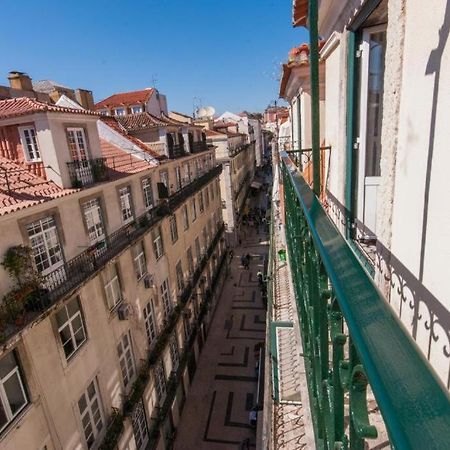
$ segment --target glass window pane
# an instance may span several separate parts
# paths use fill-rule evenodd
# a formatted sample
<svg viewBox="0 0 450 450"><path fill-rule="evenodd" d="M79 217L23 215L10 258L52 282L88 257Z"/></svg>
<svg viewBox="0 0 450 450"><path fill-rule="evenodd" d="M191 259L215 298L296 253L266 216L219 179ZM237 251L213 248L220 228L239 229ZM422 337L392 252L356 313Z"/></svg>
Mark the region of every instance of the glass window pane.
<svg viewBox="0 0 450 450"><path fill-rule="evenodd" d="M10 407L14 416L26 403L26 399L23 392L20 381L18 372L14 373L3 385Z"/></svg>

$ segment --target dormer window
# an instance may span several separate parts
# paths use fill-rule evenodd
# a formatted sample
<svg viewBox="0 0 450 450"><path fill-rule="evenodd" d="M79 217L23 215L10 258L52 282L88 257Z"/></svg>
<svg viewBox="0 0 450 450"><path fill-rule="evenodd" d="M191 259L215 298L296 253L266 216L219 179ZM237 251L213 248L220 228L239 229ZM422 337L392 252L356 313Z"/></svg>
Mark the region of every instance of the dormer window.
<svg viewBox="0 0 450 450"><path fill-rule="evenodd" d="M115 108L114 110L114 114L117 116L122 116L126 115L126 111L125 108Z"/></svg>
<svg viewBox="0 0 450 450"><path fill-rule="evenodd" d="M143 108L142 105L136 105L131 107L131 113L134 114L138 114L143 112Z"/></svg>
<svg viewBox="0 0 450 450"><path fill-rule="evenodd" d="M20 127L19 130L22 146L24 151L25 157L28 162L41 162L41 157L37 141L36 132L34 126L28 126L26 127Z"/></svg>

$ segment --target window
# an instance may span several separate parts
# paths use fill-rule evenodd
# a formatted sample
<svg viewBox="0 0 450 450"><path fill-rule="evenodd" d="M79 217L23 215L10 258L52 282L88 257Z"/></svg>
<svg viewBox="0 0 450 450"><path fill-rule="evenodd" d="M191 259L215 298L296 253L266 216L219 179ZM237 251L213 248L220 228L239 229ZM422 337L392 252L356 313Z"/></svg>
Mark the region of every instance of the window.
<svg viewBox="0 0 450 450"><path fill-rule="evenodd" d="M209 190L208 187L206 187L205 192L205 198L206 208L210 207L209 206L210 200L209 194Z"/></svg>
<svg viewBox="0 0 450 450"><path fill-rule="evenodd" d="M132 348L131 335L129 331L124 334L117 347L119 357L119 361L122 375L125 387L127 387L130 383L134 377L136 372L134 358Z"/></svg>
<svg viewBox="0 0 450 450"><path fill-rule="evenodd" d="M383 115L384 80L386 43L386 24L373 27L362 29L362 40L359 48L361 52L360 65L361 80L359 86L359 118L358 155L356 171L357 172L356 213L357 218L365 225L364 239L374 239L377 233L376 226L376 214L381 178L381 160L382 144L381 135Z"/></svg>
<svg viewBox="0 0 450 450"><path fill-rule="evenodd" d="M152 178L149 177L142 179L142 186L144 201L145 208L148 209L153 208L154 204L153 192L152 187L151 179Z"/></svg>
<svg viewBox="0 0 450 450"><path fill-rule="evenodd" d="M200 213L203 213L204 211L204 206L203 191L202 191L198 194L199 200L199 205Z"/></svg>
<svg viewBox="0 0 450 450"><path fill-rule="evenodd" d="M144 308L143 311L144 320L147 337L149 346L151 345L156 336L157 332L155 315L154 308L153 300L150 300Z"/></svg>
<svg viewBox="0 0 450 450"><path fill-rule="evenodd" d="M66 358L69 359L82 345L86 340L86 335L84 322L78 297L75 297L64 305L55 315L58 328L58 331Z"/></svg>
<svg viewBox="0 0 450 450"><path fill-rule="evenodd" d="M97 382L95 378L89 385L86 391L83 393L78 402L79 410L83 427L84 434L88 448L92 447L97 437L103 429L104 425L103 413L102 411L101 402L98 391Z"/></svg>
<svg viewBox="0 0 450 450"><path fill-rule="evenodd" d="M115 115L119 116L123 116L127 113L126 112L125 108L116 108L113 110Z"/></svg>
<svg viewBox="0 0 450 450"><path fill-rule="evenodd" d="M187 255L188 269L190 275L192 276L194 273L194 263L193 259L192 250L190 246L187 251Z"/></svg>
<svg viewBox="0 0 450 450"><path fill-rule="evenodd" d="M210 191L211 199L214 200L215 194L214 196L214 191L213 184L210 184Z"/></svg>
<svg viewBox="0 0 450 450"><path fill-rule="evenodd" d="M184 177L185 183L190 183L191 179L190 167L189 163L187 163L183 165L184 171Z"/></svg>
<svg viewBox="0 0 450 450"><path fill-rule="evenodd" d="M198 265L201 258L201 250L199 238L198 236L195 240L195 245L197 261L197 263Z"/></svg>
<svg viewBox="0 0 450 450"><path fill-rule="evenodd" d="M137 106L132 106L131 109L131 113L134 114L138 114L143 112L143 108L142 105L135 105Z"/></svg>
<svg viewBox="0 0 450 450"><path fill-rule="evenodd" d="M134 436L137 450L141 450L145 448L148 438L148 432L147 421L144 406L142 399L136 404L133 410L131 418L133 431Z"/></svg>
<svg viewBox="0 0 450 450"><path fill-rule="evenodd" d="M179 363L179 351L177 339L176 335L174 335L170 341L170 352L172 363L172 370L176 371L178 369Z"/></svg>
<svg viewBox="0 0 450 450"><path fill-rule="evenodd" d="M19 130L21 141L25 156L26 160L30 162L36 162L41 161L40 150L37 141L36 133L34 127L20 127Z"/></svg>
<svg viewBox="0 0 450 450"><path fill-rule="evenodd" d="M131 190L130 185L119 189L119 195L121 211L122 219L123 223L126 224L132 222L134 219L132 209Z"/></svg>
<svg viewBox="0 0 450 450"><path fill-rule="evenodd" d="M160 178L160 182L164 184L169 191L169 178L168 171L166 170L159 172Z"/></svg>
<svg viewBox="0 0 450 450"><path fill-rule="evenodd" d="M196 220L197 216L196 203L195 198L193 198L191 199L192 213L192 221L194 222Z"/></svg>
<svg viewBox="0 0 450 450"><path fill-rule="evenodd" d="M67 128L67 135L69 150L71 154L73 161L84 161L88 159L87 147L84 129L82 128Z"/></svg>
<svg viewBox="0 0 450 450"><path fill-rule="evenodd" d="M180 190L182 187L181 171L179 166L178 165L175 169L176 188L176 190Z"/></svg>
<svg viewBox="0 0 450 450"><path fill-rule="evenodd" d="M164 310L165 316L167 319L172 310L172 302L170 297L169 284L168 279L165 279L160 287L160 291Z"/></svg>
<svg viewBox="0 0 450 450"><path fill-rule="evenodd" d="M183 224L184 230L187 230L189 227L189 219L188 208L186 204L184 206L183 204L182 210Z"/></svg>
<svg viewBox="0 0 450 450"><path fill-rule="evenodd" d="M178 233L177 228L176 215L172 215L169 220L171 237L172 243L175 243L178 239Z"/></svg>
<svg viewBox="0 0 450 450"><path fill-rule="evenodd" d="M56 225L53 217L50 216L31 223L27 226L27 232L30 239L30 243L37 269L42 275L46 275L63 265L63 256L59 241Z"/></svg>
<svg viewBox="0 0 450 450"><path fill-rule="evenodd" d="M155 383L155 387L157 394L158 400L161 405L164 401L166 394L166 381L165 374L164 365L162 360L160 360L158 364L156 366L154 370Z"/></svg>
<svg viewBox="0 0 450 450"><path fill-rule="evenodd" d="M23 383L21 378L19 366L16 357L15 352L13 350L0 360L0 431L4 429L22 410L28 402Z"/></svg>
<svg viewBox="0 0 450 450"><path fill-rule="evenodd" d="M122 301L122 296L121 292L120 285L116 264L112 263L107 266L104 271L104 277L105 283L104 285L108 308L112 310L116 305Z"/></svg>
<svg viewBox="0 0 450 450"><path fill-rule="evenodd" d="M101 242L105 241L105 231L103 223L100 202L98 198L89 201L83 204L83 210L88 234L91 245Z"/></svg>
<svg viewBox="0 0 450 450"><path fill-rule="evenodd" d="M153 248L156 260L157 260L163 256L164 252L162 236L161 227L159 226L153 229L151 233L152 236Z"/></svg>
<svg viewBox="0 0 450 450"><path fill-rule="evenodd" d="M181 294L184 288L184 279L182 267L181 260L177 263L176 268L176 273L177 283L178 293Z"/></svg>
<svg viewBox="0 0 450 450"><path fill-rule="evenodd" d="M143 241L141 241L132 248L132 253L134 266L137 280L140 280L146 273L147 275L147 270L145 254L144 250Z"/></svg>
<svg viewBox="0 0 450 450"><path fill-rule="evenodd" d="M208 237L207 233L206 226L204 226L202 232L204 243L204 245L205 251L208 246Z"/></svg>

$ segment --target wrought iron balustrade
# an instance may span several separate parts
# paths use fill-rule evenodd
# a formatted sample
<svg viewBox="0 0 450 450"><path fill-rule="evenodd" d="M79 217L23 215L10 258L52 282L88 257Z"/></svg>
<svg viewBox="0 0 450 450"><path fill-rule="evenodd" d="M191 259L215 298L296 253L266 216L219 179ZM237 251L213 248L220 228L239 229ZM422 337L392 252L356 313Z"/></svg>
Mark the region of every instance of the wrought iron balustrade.
<svg viewBox="0 0 450 450"><path fill-rule="evenodd" d="M168 199L169 209L164 203L137 217L135 221L120 228L106 237L105 241L89 248L48 274L42 277L39 289L22 290L9 293L7 302L3 301L0 305L0 341L10 338L38 316L53 305L59 300L69 295L96 273L104 267L107 262L116 256L149 231L152 226L170 214L188 197L193 194L221 172L221 166L216 166ZM223 227L223 224L219 229L218 234Z"/></svg>
<svg viewBox="0 0 450 450"><path fill-rule="evenodd" d="M69 162L67 162L68 171L73 187L76 188L88 186L94 183L108 180L108 169L106 165L106 158L97 158L95 159L80 160Z"/></svg>
<svg viewBox="0 0 450 450"><path fill-rule="evenodd" d="M171 196L168 201L168 207L171 211L175 209L194 193L208 183L222 172L222 165L218 165L213 168L202 175L187 185L183 187L172 195Z"/></svg>
<svg viewBox="0 0 450 450"><path fill-rule="evenodd" d="M202 141L197 141L199 142L194 142L191 148L191 153L199 153L208 150L208 146L206 142Z"/></svg>
<svg viewBox="0 0 450 450"><path fill-rule="evenodd" d="M378 435L376 429L369 423L366 393L369 383L382 415L392 447L398 449L447 449L450 442L450 398L449 393L361 264L322 206L292 160L284 152L281 162L284 187L288 260L291 268L301 331L310 400L317 447L327 449L364 449L365 441ZM349 412L344 406L347 393ZM346 427L346 415L350 418Z"/></svg>
<svg viewBox="0 0 450 450"><path fill-rule="evenodd" d="M180 145L173 145L171 148L169 145L169 159L172 159L181 157L186 155L187 154L183 144L178 144Z"/></svg>
<svg viewBox="0 0 450 450"><path fill-rule="evenodd" d="M243 151L249 148L250 146L250 144L248 143L244 143L237 146L233 149L230 149L229 153L229 157L233 158L234 157L241 153Z"/></svg>

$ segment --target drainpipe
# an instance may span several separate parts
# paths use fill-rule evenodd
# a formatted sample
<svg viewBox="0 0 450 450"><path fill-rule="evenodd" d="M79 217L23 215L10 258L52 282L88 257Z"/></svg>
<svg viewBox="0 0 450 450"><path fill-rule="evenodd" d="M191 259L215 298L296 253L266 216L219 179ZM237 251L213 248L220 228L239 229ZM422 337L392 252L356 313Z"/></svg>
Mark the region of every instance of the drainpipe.
<svg viewBox="0 0 450 450"><path fill-rule="evenodd" d="M311 109L312 131L312 150L313 172L313 189L316 196L320 196L321 189L320 182L320 123L319 100L319 63L318 40L318 7L317 0L309 0L308 16L310 43L310 68L311 90Z"/></svg>

